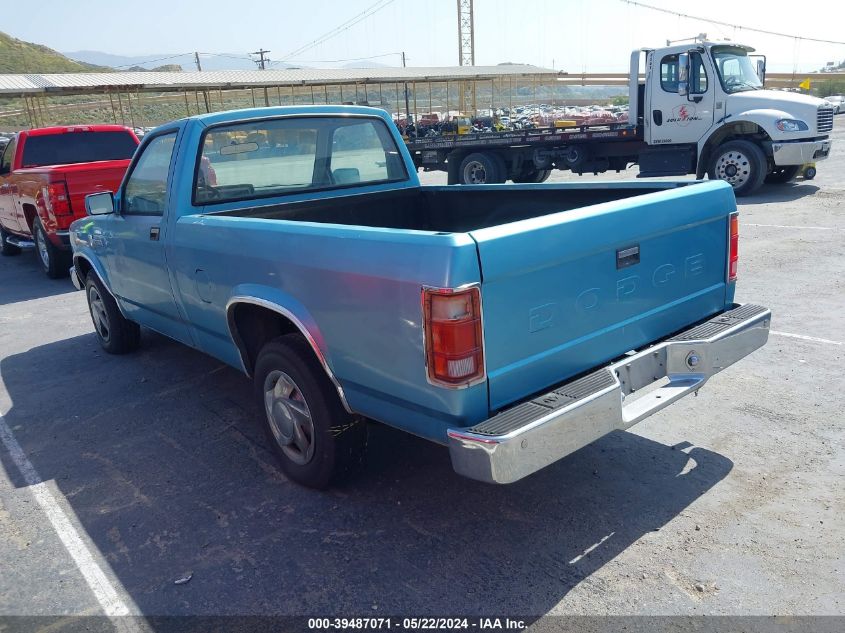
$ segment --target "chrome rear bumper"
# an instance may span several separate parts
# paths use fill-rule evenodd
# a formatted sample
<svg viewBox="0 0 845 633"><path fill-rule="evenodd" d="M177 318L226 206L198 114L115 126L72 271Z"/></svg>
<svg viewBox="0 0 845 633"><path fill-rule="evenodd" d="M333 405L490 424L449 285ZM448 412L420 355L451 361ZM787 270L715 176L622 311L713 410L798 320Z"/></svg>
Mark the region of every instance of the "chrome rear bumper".
<svg viewBox="0 0 845 633"><path fill-rule="evenodd" d="M471 478L491 483L512 483L564 457L614 430L626 429L684 396L699 389L709 378L764 345L768 339L771 311L761 306L747 304L736 307L686 331L529 401L515 406L471 428L448 430L451 461L456 472ZM642 395L630 396L649 385L655 387Z"/></svg>

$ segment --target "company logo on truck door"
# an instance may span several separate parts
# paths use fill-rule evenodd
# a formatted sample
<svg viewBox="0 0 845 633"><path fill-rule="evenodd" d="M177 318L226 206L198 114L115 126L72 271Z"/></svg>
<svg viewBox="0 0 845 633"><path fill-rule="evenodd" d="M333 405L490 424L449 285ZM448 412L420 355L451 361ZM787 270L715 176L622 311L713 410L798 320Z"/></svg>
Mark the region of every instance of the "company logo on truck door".
<svg viewBox="0 0 845 633"><path fill-rule="evenodd" d="M683 127L688 125L693 121L700 121L704 119L697 115L695 105L684 105L680 105L673 108L671 117L667 118L667 123L673 123Z"/></svg>

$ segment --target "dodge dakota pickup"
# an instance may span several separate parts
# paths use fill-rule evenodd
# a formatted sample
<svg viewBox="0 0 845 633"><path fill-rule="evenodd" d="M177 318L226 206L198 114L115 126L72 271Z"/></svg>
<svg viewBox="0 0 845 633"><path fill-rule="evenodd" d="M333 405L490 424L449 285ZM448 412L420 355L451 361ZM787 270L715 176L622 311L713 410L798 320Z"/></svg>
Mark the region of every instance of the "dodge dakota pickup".
<svg viewBox="0 0 845 633"><path fill-rule="evenodd" d="M700 387L714 375L767 342L771 312L763 306L734 303L738 256L738 222L734 195L729 183L616 182L596 184L420 186L410 155L386 112L363 107L324 106L256 109L202 115L167 124L146 135L117 193L90 194L86 203L90 216L72 224L73 283L86 292L96 335L106 352L125 353L139 346L140 325L207 353L251 376L266 433L289 479L311 487L322 488L361 460L368 421L381 422L448 446L456 472L486 482L505 483L517 481L616 429L625 429Z"/></svg>
<svg viewBox="0 0 845 633"><path fill-rule="evenodd" d="M119 185L139 141L131 129L114 125L59 127L42 128L19 132L11 140L0 155L0 251L4 255L18 255L22 248L35 248L39 261L47 275L54 278L67 275L71 257L68 228L73 220L85 216L85 195L98 191L115 190Z"/></svg>

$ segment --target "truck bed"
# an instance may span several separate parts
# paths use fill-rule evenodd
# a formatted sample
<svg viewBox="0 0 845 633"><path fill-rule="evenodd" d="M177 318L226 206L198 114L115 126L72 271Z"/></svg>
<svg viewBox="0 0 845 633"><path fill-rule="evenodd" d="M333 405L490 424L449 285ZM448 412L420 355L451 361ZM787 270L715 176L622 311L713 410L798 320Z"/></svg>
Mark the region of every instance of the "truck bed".
<svg viewBox="0 0 845 633"><path fill-rule="evenodd" d="M336 197L326 199L262 206L215 213L219 215L268 219L452 233L467 232L598 204L632 198L675 188L687 183L622 183L601 184L505 185L475 186L471 188L438 186Z"/></svg>

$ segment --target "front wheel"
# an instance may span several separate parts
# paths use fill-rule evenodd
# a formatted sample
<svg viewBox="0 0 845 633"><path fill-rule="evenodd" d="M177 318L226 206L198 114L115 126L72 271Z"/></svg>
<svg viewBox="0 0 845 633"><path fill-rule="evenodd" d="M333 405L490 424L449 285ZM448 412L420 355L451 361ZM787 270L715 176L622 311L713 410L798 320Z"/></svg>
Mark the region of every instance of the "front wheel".
<svg viewBox="0 0 845 633"><path fill-rule="evenodd" d="M125 354L138 348L140 341L140 328L137 324L126 319L121 313L114 298L105 288L94 272L90 272L86 278L85 287L89 310L98 340L105 351L111 354Z"/></svg>
<svg viewBox="0 0 845 633"><path fill-rule="evenodd" d="M21 249L17 246L7 242L7 238L11 236L4 230L0 227L0 253L4 256L8 256L17 255L21 253Z"/></svg>
<svg viewBox="0 0 845 633"><path fill-rule="evenodd" d="M744 196L752 194L762 185L767 173L767 163L765 155L760 147L753 142L741 139L735 139L724 143L715 150L708 171L708 177L712 180L719 179L724 180L732 186L736 196Z"/></svg>
<svg viewBox="0 0 845 633"><path fill-rule="evenodd" d="M39 261L42 268L49 278L56 279L67 276L69 271L71 258L69 252L60 249L53 244L46 235L46 232L40 222L35 222L33 229L33 237Z"/></svg>
<svg viewBox="0 0 845 633"><path fill-rule="evenodd" d="M349 471L362 463L366 445L366 423L361 419L348 413L344 408L335 387L319 363L305 338L297 334L289 334L278 338L266 344L259 353L254 374L255 395L259 408L264 412L265 432L282 470L290 480L310 488L323 489Z"/></svg>

